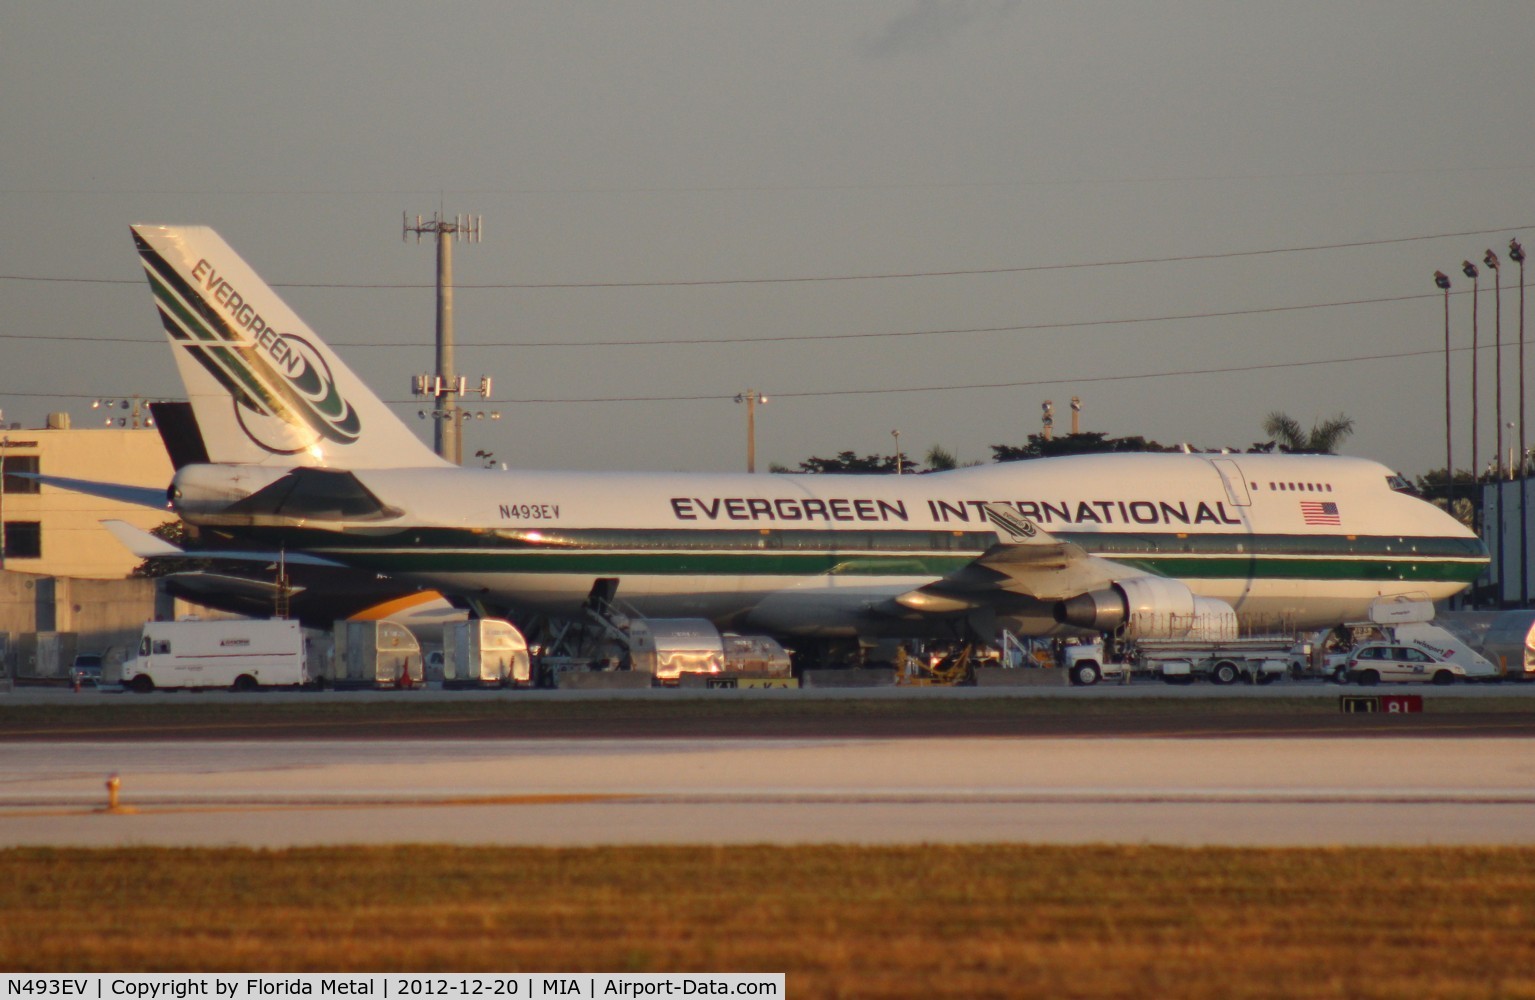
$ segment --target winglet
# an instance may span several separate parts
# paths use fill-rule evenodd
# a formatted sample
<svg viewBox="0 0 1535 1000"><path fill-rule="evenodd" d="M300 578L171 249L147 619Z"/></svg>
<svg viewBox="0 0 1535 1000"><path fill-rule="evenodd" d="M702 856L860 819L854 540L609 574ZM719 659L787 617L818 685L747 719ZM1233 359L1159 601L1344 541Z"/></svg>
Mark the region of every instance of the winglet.
<svg viewBox="0 0 1535 1000"><path fill-rule="evenodd" d="M996 502L983 503L982 508L986 516L996 528L1001 541L1006 544L1036 544L1053 543L1053 539L1033 522L1013 508Z"/></svg>
<svg viewBox="0 0 1535 1000"><path fill-rule="evenodd" d="M941 579L893 598L895 613L951 614L1026 595L1040 601L1060 599L1099 586L1124 569L1087 553L1077 544L1056 538L1008 504L994 502L982 504L983 513L996 529L998 542L972 561Z"/></svg>

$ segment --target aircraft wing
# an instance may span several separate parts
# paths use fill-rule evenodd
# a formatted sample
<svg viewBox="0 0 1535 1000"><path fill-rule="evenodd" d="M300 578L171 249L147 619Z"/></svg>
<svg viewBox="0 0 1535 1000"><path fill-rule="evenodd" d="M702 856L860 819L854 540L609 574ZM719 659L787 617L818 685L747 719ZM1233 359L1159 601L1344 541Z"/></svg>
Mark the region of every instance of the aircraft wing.
<svg viewBox="0 0 1535 1000"><path fill-rule="evenodd" d="M988 503L984 511L998 531L998 542L962 568L938 580L893 598L901 612L954 613L1006 602L1009 598L1022 597L1042 601L1061 600L1106 586L1116 579L1138 573L1121 565L1089 554L1077 544L1058 540L1013 509Z"/></svg>

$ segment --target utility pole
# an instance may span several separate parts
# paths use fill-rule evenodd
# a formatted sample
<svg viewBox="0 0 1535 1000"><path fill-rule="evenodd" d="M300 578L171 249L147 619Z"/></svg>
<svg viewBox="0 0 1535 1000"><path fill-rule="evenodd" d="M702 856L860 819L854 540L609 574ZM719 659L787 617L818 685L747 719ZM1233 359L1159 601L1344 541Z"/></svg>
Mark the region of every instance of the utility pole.
<svg viewBox="0 0 1535 1000"><path fill-rule="evenodd" d="M480 242L483 219L479 216L459 215L449 219L434 214L429 220L417 215L413 224L408 217L402 215L402 241L414 232L419 243L423 235L436 235L437 246L436 376L418 376L412 385L417 394L434 396L434 449L439 456L456 464L462 464L462 432L457 399L465 393L467 380L454 372L452 253L452 241ZM481 378L483 391L488 393L488 379Z"/></svg>
<svg viewBox="0 0 1535 1000"><path fill-rule="evenodd" d="M754 389L749 389L745 392L737 394L734 398L736 403L742 403L746 404L747 422L747 473L755 473L755 440L756 436L755 427L755 409L758 404L766 404L768 400L767 396Z"/></svg>

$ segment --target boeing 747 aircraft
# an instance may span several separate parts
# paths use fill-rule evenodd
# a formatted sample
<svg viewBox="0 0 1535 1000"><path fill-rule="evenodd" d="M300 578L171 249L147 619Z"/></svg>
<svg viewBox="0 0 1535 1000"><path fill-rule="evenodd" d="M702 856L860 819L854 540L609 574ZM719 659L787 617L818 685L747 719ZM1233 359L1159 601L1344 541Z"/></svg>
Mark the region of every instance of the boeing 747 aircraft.
<svg viewBox="0 0 1535 1000"><path fill-rule="evenodd" d="M1346 457L1241 454L1120 454L1034 460L914 476L876 476L623 473L466 469L440 460L215 232L205 227L140 225L132 233L207 448L209 461L180 468L169 493L178 515L231 546L279 548L434 589L510 616L574 616L598 580L618 580L618 595L646 616L709 618L722 628L804 638L984 636L1003 626L1021 634L1044 634L1063 627L1111 631L1128 624L1145 637L1184 628L1192 617L1233 614L1248 623L1313 628L1364 618L1377 601L1452 597L1480 575L1488 556L1479 539L1376 462Z"/></svg>

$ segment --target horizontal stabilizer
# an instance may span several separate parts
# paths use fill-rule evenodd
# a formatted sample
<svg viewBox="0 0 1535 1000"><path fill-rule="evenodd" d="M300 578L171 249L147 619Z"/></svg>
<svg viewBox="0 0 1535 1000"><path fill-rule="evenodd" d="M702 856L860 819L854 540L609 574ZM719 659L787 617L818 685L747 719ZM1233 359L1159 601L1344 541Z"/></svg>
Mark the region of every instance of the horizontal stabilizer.
<svg viewBox="0 0 1535 1000"><path fill-rule="evenodd" d="M7 476L34 480L45 485L87 495L160 510L169 510L170 506L165 487L147 487L20 472L6 472Z"/></svg>
<svg viewBox="0 0 1535 1000"><path fill-rule="evenodd" d="M293 566L311 566L345 568L344 564L319 556L301 552L281 552L274 550L253 549L249 550L229 549L185 550L146 531L116 520L105 520L101 522L129 552L141 559L157 559L174 558L256 563L265 566L274 566L280 562Z"/></svg>
<svg viewBox="0 0 1535 1000"><path fill-rule="evenodd" d="M164 579L174 584L182 596L200 595L217 600L245 599L269 603L284 594L293 599L304 592L305 587L289 585L284 588L275 582L233 575L202 572L174 573Z"/></svg>
<svg viewBox="0 0 1535 1000"><path fill-rule="evenodd" d="M114 520L104 520L100 523L134 556L141 559L182 557L186 554L180 547L153 534L122 521Z"/></svg>

